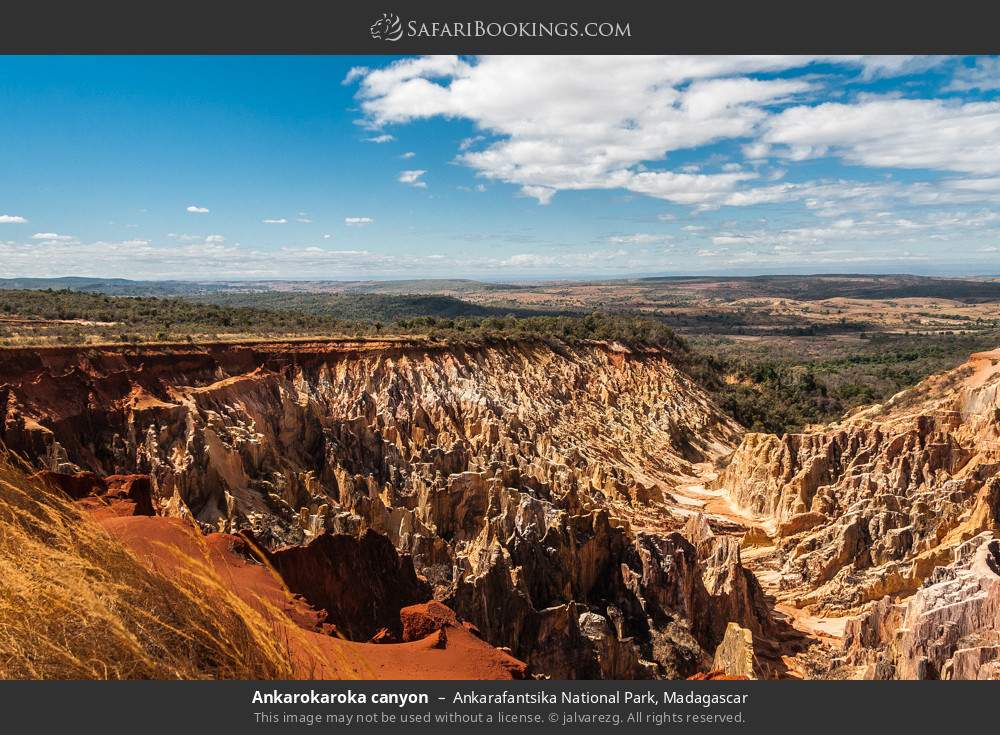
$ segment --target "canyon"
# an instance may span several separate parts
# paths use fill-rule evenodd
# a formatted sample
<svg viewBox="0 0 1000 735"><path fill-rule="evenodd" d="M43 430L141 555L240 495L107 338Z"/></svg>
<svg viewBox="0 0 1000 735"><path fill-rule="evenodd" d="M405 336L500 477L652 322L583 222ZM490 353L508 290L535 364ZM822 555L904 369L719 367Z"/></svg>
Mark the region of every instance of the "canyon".
<svg viewBox="0 0 1000 735"><path fill-rule="evenodd" d="M489 663L477 675L450 657L456 676L583 678L774 677L819 678L995 678L1000 675L1000 562L999 353L975 354L969 363L832 424L782 436L746 432L722 411L669 350L611 342L495 339L467 343L387 338L3 350L0 358L0 441L139 550L147 533L184 547L183 535L195 532L239 552L227 565L278 580L292 596L287 615L337 655L396 659L395 677L411 655L415 676L423 659L404 650L463 650ZM262 576L255 588L280 597Z"/></svg>

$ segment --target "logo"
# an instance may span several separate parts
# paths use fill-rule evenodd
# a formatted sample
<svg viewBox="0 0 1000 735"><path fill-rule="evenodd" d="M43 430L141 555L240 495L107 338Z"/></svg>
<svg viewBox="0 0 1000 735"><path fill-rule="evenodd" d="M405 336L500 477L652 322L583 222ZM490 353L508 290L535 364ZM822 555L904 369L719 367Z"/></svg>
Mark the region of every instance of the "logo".
<svg viewBox="0 0 1000 735"><path fill-rule="evenodd" d="M391 13L383 13L381 18L370 27L370 34L373 39L394 42L400 39L403 34L403 29L401 21L398 15Z"/></svg>

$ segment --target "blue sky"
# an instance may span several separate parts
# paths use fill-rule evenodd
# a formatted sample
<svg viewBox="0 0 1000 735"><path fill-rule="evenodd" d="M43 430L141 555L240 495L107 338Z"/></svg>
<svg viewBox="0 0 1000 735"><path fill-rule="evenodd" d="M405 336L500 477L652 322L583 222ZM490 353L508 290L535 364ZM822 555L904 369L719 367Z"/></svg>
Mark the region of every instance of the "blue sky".
<svg viewBox="0 0 1000 735"><path fill-rule="evenodd" d="M83 275L143 278L332 278L465 277L507 279L673 273L903 271L1000 274L1000 62L994 58L892 57L583 57L74 57L0 57L0 277Z"/></svg>

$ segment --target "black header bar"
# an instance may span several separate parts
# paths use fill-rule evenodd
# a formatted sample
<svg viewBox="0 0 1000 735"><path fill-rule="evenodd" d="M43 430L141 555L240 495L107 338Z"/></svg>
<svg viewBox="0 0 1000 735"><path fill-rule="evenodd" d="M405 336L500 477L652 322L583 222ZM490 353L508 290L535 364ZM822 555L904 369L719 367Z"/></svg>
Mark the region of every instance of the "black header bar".
<svg viewBox="0 0 1000 735"><path fill-rule="evenodd" d="M0 18L0 53L263 53L267 54L552 53L666 53L670 54L743 53L991 53L1000 51L1000 5L980 1L956 0L941 4L879 0L820 2L777 0L610 0L600 3L506 0L494 3L447 0L352 2L341 0L97 0L87 1L20 0L6 4Z"/></svg>

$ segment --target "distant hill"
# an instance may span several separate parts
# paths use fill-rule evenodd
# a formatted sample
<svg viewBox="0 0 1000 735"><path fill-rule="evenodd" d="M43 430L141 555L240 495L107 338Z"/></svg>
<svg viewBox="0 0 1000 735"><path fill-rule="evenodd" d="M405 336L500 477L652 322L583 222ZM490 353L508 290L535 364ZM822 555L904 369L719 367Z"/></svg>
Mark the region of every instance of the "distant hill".
<svg viewBox="0 0 1000 735"><path fill-rule="evenodd" d="M143 281L115 278L75 277L59 277L57 278L14 278L0 279L0 290L65 290L119 296L183 296L221 291L231 287L224 282L162 281Z"/></svg>
<svg viewBox="0 0 1000 735"><path fill-rule="evenodd" d="M905 274L879 275L854 274L802 275L703 277L670 276L633 279L629 282L650 286L662 285L729 300L742 298L765 297L805 300L820 300L837 297L875 299L911 298L911 297L952 299L972 303L1000 300L1000 281L928 277Z"/></svg>
<svg viewBox="0 0 1000 735"><path fill-rule="evenodd" d="M345 320L394 322L403 319L430 316L440 318L510 316L523 317L562 314L571 314L576 312L489 306L469 302L451 296L411 294L340 293L315 293L292 291L272 291L268 292L216 292L196 297L197 301L227 307L250 307L269 310L290 311Z"/></svg>
<svg viewBox="0 0 1000 735"><path fill-rule="evenodd" d="M366 293L393 295L475 293L516 290L526 286L487 283L466 279L423 279L380 281L369 280L353 281L315 280L311 281L274 279L245 281L241 280L196 281L186 280L133 280L118 278L80 277L57 277L53 278L12 278L0 279L0 290L65 290L123 296L193 296L218 293L256 294L269 292L288 293Z"/></svg>
<svg viewBox="0 0 1000 735"><path fill-rule="evenodd" d="M530 293L559 285L569 289L584 288L590 284L644 286L671 295L696 296L729 300L759 297L820 300L836 297L872 299L888 299L914 297L952 299L970 303L1000 301L1000 280L949 278L909 275L825 274L819 275L711 276L669 276L583 281L546 281L506 284L460 279L420 279L385 281L282 280L238 281L133 280L114 278L81 277L0 279L0 289L33 290L46 289L96 293L115 296L176 297L233 305L284 308L332 309L342 314L358 303L330 297L373 295L389 297L450 297L456 303L441 301L385 303L370 301L364 305L389 308L393 315L478 316L519 313L518 309L475 310L467 300L501 300L504 294ZM411 310L414 305L428 308L421 312ZM300 303L295 297L310 296Z"/></svg>

